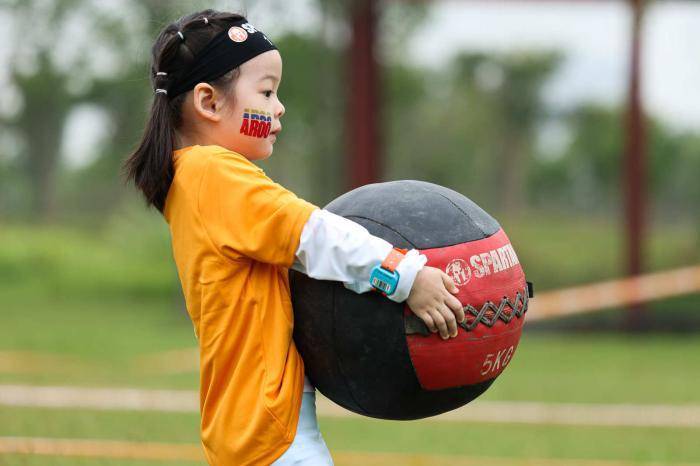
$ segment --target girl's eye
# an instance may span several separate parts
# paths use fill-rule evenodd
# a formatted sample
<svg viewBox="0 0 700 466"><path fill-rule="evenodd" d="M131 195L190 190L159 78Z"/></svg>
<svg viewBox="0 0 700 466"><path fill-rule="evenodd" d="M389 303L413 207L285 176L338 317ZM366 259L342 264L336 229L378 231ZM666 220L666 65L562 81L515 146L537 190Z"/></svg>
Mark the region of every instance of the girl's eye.
<svg viewBox="0 0 700 466"><path fill-rule="evenodd" d="M264 91L264 95L268 98L272 95L273 91L269 90L268 91Z"/></svg>

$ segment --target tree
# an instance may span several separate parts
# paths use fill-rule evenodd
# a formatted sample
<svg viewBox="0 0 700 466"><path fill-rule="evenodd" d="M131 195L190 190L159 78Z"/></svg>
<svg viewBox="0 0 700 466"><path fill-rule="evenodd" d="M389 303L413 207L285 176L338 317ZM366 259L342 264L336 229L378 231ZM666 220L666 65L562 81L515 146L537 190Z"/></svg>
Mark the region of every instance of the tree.
<svg viewBox="0 0 700 466"><path fill-rule="evenodd" d="M26 146L25 156L21 160L21 168L29 179L32 190L31 209L38 219L46 219L52 214L55 205L56 172L58 164L58 149L61 144L63 124L75 100L66 90L66 76L56 72L52 66L46 53L39 52L37 73L29 76L15 74L14 81L23 92L24 110L9 125L21 133Z"/></svg>
<svg viewBox="0 0 700 466"><path fill-rule="evenodd" d="M116 11L103 3L89 0L59 0L51 1L28 0L9 4L3 12L11 18L14 34L14 53L9 62L11 81L18 89L24 104L19 114L5 122L24 142L25 151L20 158L22 170L32 190L31 211L34 218L44 220L51 218L56 207L56 191L63 126L73 108L94 96L90 92L97 80L106 83L101 90L117 87L125 75L143 63L134 51L142 38L137 20L139 7L131 2L125 2L122 10ZM28 30L45 32L42 34L25 34Z"/></svg>
<svg viewBox="0 0 700 466"><path fill-rule="evenodd" d="M527 194L528 167L533 158L536 131L546 112L540 91L560 60L555 54L486 55L479 53L461 53L444 71L395 66L391 71L395 90L391 92L390 145L391 174L398 177L416 177L445 185L465 193L487 208L515 213L523 208Z"/></svg>
<svg viewBox="0 0 700 466"><path fill-rule="evenodd" d="M455 72L454 91L465 96L467 108L461 110L466 113L464 122L465 130L471 133L474 142L478 142L484 157L481 176L491 185L481 187L492 196L498 209L513 213L521 211L525 204L528 167L533 158L536 130L547 114L542 97L542 89L560 62L560 56L555 53L519 53L502 55L464 54L457 57L453 65Z"/></svg>
<svg viewBox="0 0 700 466"><path fill-rule="evenodd" d="M568 128L569 141L559 154L547 159L536 158L531 165L529 188L538 207L572 206L581 211L596 212L621 212L622 168L620 160L623 149L623 110L619 107L614 107L591 103L583 103L560 117L561 122ZM682 218L692 213L700 201L700 191L695 179L700 171L700 139L695 133L673 130L652 116L647 116L649 150L648 155L649 167L647 185L652 204L662 217Z"/></svg>

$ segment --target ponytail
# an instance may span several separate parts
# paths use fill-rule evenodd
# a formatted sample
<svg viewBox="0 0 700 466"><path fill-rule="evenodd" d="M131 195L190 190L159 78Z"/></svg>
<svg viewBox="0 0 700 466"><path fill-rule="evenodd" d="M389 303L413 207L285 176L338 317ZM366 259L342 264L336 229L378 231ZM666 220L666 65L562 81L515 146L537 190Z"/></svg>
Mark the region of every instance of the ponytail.
<svg viewBox="0 0 700 466"><path fill-rule="evenodd" d="M173 159L177 135L176 131L182 124L182 106L187 92L171 98L167 93L168 88L178 79L179 73L193 61L196 53L204 48L211 39L233 21L243 19L241 15L208 9L185 16L167 26L161 31L152 48L151 80L154 92L150 115L140 142L137 148L124 162L123 169L127 181L131 180L144 196L147 204L156 208L160 213L164 212L166 198L175 173ZM217 87L228 89L238 75L237 68L210 83Z"/></svg>
<svg viewBox="0 0 700 466"><path fill-rule="evenodd" d="M138 147L126 161L124 165L127 179L133 180L136 186L143 194L148 205L152 205L163 213L166 197L174 176L174 169L172 157L175 146L175 129L169 102L165 93L156 93L142 138Z"/></svg>

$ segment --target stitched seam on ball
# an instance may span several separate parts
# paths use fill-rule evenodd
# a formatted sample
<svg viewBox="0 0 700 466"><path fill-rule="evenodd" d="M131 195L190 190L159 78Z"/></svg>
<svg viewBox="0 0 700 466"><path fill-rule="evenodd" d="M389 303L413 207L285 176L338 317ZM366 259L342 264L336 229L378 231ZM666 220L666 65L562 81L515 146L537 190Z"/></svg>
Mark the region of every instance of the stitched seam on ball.
<svg viewBox="0 0 700 466"><path fill-rule="evenodd" d="M456 209L463 213L467 220L471 223L474 228L478 228L486 238L486 232L475 223L470 215L453 201L442 193L430 191L430 194L435 194L443 198L453 205Z"/></svg>
<svg viewBox="0 0 700 466"><path fill-rule="evenodd" d="M500 319L507 324L511 322L515 317L520 318L527 312L529 300L527 290L522 293L518 291L513 302L507 297L503 297L498 307L493 302L488 301L482 305L481 309L477 310L473 305L467 304L464 308L465 313L468 312L475 317L470 323L466 318L460 326L467 331L471 331L480 324L491 327ZM507 306L514 310L508 316L504 312ZM494 311L494 315L490 320L486 314L488 310Z"/></svg>
<svg viewBox="0 0 700 466"><path fill-rule="evenodd" d="M351 215L346 217L344 217L349 219L353 218L362 219L369 221L386 228L402 238L408 243L410 244L413 249L418 249L415 244L403 235L394 229L389 226L382 223L374 219L357 215Z"/></svg>

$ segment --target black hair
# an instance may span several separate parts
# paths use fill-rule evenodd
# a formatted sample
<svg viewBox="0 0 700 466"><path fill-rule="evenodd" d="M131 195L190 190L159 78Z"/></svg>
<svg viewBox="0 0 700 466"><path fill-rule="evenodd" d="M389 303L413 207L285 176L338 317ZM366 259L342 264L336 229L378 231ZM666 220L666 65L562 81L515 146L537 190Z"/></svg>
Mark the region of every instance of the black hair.
<svg viewBox="0 0 700 466"><path fill-rule="evenodd" d="M171 98L164 92L155 93L156 88L167 90L170 84L178 80L199 51L203 49L210 40L233 22L243 19L241 15L208 9L184 16L163 28L153 44L150 77L154 92L152 107L142 138L136 150L124 161L123 168L127 181L132 180L145 197L147 205L156 207L163 214L166 197L174 176L174 169L172 157L176 141L176 131L182 124L182 105L188 92ZM235 68L209 84L228 93L239 74L239 68Z"/></svg>

